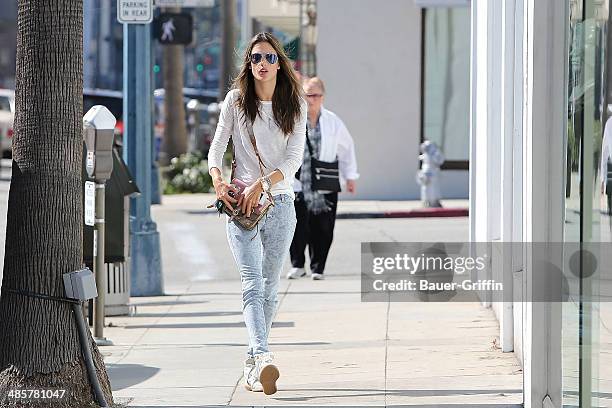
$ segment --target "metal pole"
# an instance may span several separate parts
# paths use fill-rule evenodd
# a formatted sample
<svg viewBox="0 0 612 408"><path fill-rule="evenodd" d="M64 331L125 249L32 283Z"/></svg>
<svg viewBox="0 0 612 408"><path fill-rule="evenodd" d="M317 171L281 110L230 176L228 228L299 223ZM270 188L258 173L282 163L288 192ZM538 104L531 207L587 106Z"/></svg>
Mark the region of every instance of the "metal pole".
<svg viewBox="0 0 612 408"><path fill-rule="evenodd" d="M249 0L242 0L241 5L241 43L244 48L252 36L252 32L251 28L249 12Z"/></svg>
<svg viewBox="0 0 612 408"><path fill-rule="evenodd" d="M304 3L303 5L304 0L299 0L299 39L298 52L299 70L300 74L304 75L304 51L303 53L304 45L304 26L303 28L304 22Z"/></svg>
<svg viewBox="0 0 612 408"><path fill-rule="evenodd" d="M104 337L103 332L105 324L105 297L107 290L107 281L105 263L105 181L98 180L96 184L95 207L94 253L94 270L98 295L94 302L94 337L97 345L112 345L112 343Z"/></svg>
<svg viewBox="0 0 612 408"><path fill-rule="evenodd" d="M152 64L151 45L151 28L149 24L124 24L124 101L123 105L124 131L124 158L141 192L139 196L131 199L130 212L130 227L131 257L130 276L132 296L154 296L163 295L163 287L159 233L156 225L151 218L150 211L152 188L151 163L153 134L151 117L153 93L151 87Z"/></svg>
<svg viewBox="0 0 612 408"><path fill-rule="evenodd" d="M234 75L234 56L235 34L236 2L235 0L221 0L220 3L221 8L222 28L221 59L221 71L219 87L220 87L219 98L220 101L224 100Z"/></svg>

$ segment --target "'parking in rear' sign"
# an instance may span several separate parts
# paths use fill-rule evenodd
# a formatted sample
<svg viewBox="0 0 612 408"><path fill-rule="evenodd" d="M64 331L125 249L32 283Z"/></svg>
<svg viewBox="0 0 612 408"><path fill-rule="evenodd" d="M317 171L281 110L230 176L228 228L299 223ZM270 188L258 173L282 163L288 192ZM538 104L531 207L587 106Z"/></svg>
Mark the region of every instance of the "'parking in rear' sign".
<svg viewBox="0 0 612 408"><path fill-rule="evenodd" d="M146 24L151 22L153 18L153 0L117 0L117 20L123 24Z"/></svg>

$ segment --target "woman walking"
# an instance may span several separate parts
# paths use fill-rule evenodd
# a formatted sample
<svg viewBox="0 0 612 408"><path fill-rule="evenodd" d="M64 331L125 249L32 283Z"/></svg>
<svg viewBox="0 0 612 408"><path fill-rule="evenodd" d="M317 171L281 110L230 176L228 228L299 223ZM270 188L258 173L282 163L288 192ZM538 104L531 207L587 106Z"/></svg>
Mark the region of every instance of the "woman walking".
<svg viewBox="0 0 612 408"><path fill-rule="evenodd" d="M327 162L338 161L339 175L348 192L354 194L356 190L356 181L359 177L353 139L342 120L334 113L323 106L325 95L325 85L319 77L312 77L304 83L304 90L308 105L308 139L305 147L303 163L299 179L294 180L294 190L296 194L295 205L297 217L297 226L290 249L292 268L287 275L287 279L295 279L306 275L304 250L308 247L310 259L310 269L313 280L324 280L324 270L333 239L338 199L338 193L330 191L317 191L312 188L313 182L311 175L311 149L314 157Z"/></svg>
<svg viewBox="0 0 612 408"><path fill-rule="evenodd" d="M239 209L249 216L262 197L272 196L274 205L253 231L245 229L228 217L226 229L228 242L240 272L242 286L243 314L249 337L249 347L244 368L244 384L247 389L272 394L276 392L276 381L280 375L268 346L268 337L277 305L277 293L281 270L287 256L296 225L292 180L302 161L305 141L307 106L302 94L302 90L290 62L278 40L269 33L261 33L253 37L245 53L242 68L224 102L215 134L208 154L209 172L212 177L217 198L231 209ZM233 142L236 165L234 176L249 186L236 198L237 188L222 177L222 160L231 135ZM251 139L251 134L256 139L254 144Z"/></svg>

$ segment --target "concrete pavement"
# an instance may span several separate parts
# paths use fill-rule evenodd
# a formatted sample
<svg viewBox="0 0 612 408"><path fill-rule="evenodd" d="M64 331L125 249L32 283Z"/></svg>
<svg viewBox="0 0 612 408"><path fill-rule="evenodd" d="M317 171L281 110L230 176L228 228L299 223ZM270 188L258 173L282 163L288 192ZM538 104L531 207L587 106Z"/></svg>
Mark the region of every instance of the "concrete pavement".
<svg viewBox="0 0 612 408"><path fill-rule="evenodd" d="M281 373L278 393L271 396L248 392L241 386L242 364L247 344L247 333L242 319L240 283L225 237L223 219L202 210L207 201L197 196L164 197L164 205L154 207L153 214L161 234L166 297L132 298L137 307L135 316L107 318L105 334L116 345L102 348L110 375L116 400L134 407L170 406L378 406L462 406L476 404L493 407L518 406L522 400L522 371L513 353L502 353L497 347L498 325L491 310L472 303L363 303L360 298L360 242L365 241L467 241L467 218L417 219L338 220L325 282L302 279L295 281L282 280L280 291L281 301L270 339Z"/></svg>
<svg viewBox="0 0 612 408"><path fill-rule="evenodd" d="M278 393L271 396L246 391L241 384L241 364L247 344L247 336L240 310L241 298L238 281L228 280L196 283L181 295L157 298L135 299L139 305L135 316L107 319L114 327L107 328L104 334L114 341L115 346L102 348L116 399L135 407L156 406L177 406L254 405L365 406L485 404L492 406L518 405L522 400L521 370L512 353L501 353L495 345L497 323L490 310L468 303L360 303L359 280L346 275L319 282L304 279L294 282L283 281L280 306L270 340L281 374Z"/></svg>

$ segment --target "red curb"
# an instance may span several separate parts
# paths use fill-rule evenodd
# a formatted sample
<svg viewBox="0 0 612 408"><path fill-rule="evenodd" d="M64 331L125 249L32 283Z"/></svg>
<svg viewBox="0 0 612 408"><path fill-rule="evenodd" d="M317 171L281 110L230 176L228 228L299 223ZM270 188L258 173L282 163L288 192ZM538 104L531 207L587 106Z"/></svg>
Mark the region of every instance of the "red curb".
<svg viewBox="0 0 612 408"><path fill-rule="evenodd" d="M418 209L409 210L370 212L339 212L337 215L337 219L359 219L382 218L416 218L439 217L464 217L468 216L468 208L420 208Z"/></svg>
<svg viewBox="0 0 612 408"><path fill-rule="evenodd" d="M407 218L430 217L464 217L469 215L469 210L466 208L421 208L419 209L410 210L406 211L394 211L384 212L384 216L388 218Z"/></svg>

